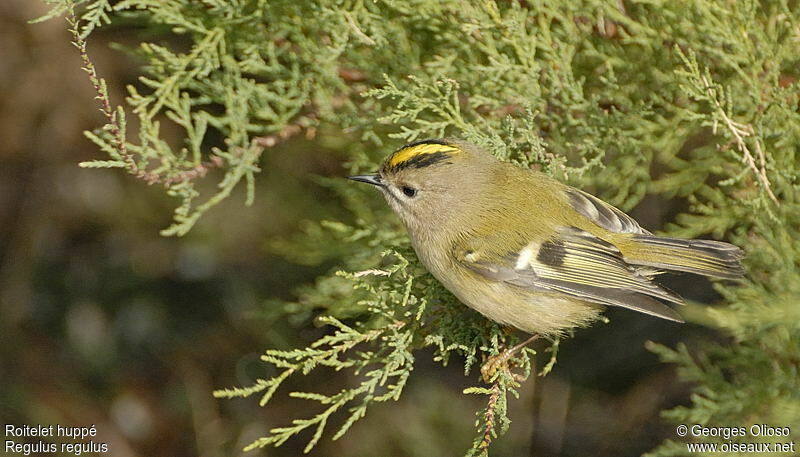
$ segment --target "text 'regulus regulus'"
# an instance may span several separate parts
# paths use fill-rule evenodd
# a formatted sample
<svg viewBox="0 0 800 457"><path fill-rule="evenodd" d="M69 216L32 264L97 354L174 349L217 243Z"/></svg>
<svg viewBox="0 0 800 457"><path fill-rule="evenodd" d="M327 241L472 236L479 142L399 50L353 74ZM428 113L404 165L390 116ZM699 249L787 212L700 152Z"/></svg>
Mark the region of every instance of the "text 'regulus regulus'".
<svg viewBox="0 0 800 457"><path fill-rule="evenodd" d="M682 299L653 281L653 276L665 269L727 279L739 278L744 274L740 261L744 253L737 247L720 241L678 239L655 236L623 212L591 195L562 183L542 173L502 162L476 146L454 139L435 139L411 143L391 153L376 174L353 176L349 179L376 185L407 228L414 248L423 265L463 303L495 321L533 334L555 335L569 328L586 325L598 317L603 305L623 307L673 321L683 322L680 315L663 302L682 304Z"/></svg>

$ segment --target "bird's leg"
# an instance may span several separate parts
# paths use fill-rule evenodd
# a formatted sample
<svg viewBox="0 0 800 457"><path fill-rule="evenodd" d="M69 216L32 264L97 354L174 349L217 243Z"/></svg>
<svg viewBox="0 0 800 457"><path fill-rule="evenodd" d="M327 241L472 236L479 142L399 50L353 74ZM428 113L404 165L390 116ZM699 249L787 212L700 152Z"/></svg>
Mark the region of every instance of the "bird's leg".
<svg viewBox="0 0 800 457"><path fill-rule="evenodd" d="M541 336L537 334L534 334L526 340L518 344L511 348L505 350L499 354L489 357L481 368L481 372L484 382L489 383L498 369L507 363L510 358L525 347L536 340Z"/></svg>

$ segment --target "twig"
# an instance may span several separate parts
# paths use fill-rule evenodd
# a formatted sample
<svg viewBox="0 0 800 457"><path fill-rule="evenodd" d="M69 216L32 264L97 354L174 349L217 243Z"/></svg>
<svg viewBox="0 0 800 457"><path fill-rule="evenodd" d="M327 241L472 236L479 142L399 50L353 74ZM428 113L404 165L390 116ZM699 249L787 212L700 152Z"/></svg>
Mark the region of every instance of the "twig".
<svg viewBox="0 0 800 457"><path fill-rule="evenodd" d="M271 148L301 133L305 129L307 139L313 139L316 134L316 130L312 127L305 127L297 123L284 126L279 133L271 135L255 137L253 139L253 144L262 148ZM306 117L310 119L315 119L313 114Z"/></svg>
<svg viewBox="0 0 800 457"><path fill-rule="evenodd" d="M348 24L354 31L357 36L363 41L367 44L371 46L375 46L377 44L372 38L367 35L361 30L356 22L352 16L348 11L344 11L343 14L347 20Z"/></svg>
<svg viewBox="0 0 800 457"><path fill-rule="evenodd" d="M95 98L100 104L100 110L106 118L106 124L103 128L111 134L113 147L122 159L128 172L138 179L145 181L148 185L161 184L168 187L176 183L188 181L205 176L210 169L222 167L224 163L223 159L218 156L211 157L210 161L201 163L192 168L175 174L166 178L156 173L145 170L138 165L132 153L128 150L124 134L117 115L111 104L106 82L98 76L96 69L88 54L86 39L80 34L80 21L71 6L66 16L69 26L69 30L73 37L73 43L78 50L82 63L82 69L89 75L89 79L96 93Z"/></svg>
<svg viewBox="0 0 800 457"><path fill-rule="evenodd" d="M105 127L112 136L113 145L126 165L126 169L132 174L146 181L150 184L158 182L159 177L140 169L132 155L127 149L123 133L109 99L105 82L102 78L98 77L95 67L88 55L86 40L81 36L79 22L74 10L71 5L66 16L70 32L73 36L73 43L79 51L82 62L82 68L89 76L90 81L96 93L95 98L99 101L101 106L100 110L106 118L107 122Z"/></svg>
<svg viewBox="0 0 800 457"><path fill-rule="evenodd" d="M202 163L189 170L183 171L176 174L165 179L158 178L167 187L175 183L188 181L204 177L210 169L223 167L224 161L221 157L215 155L211 157L210 161Z"/></svg>
<svg viewBox="0 0 800 457"><path fill-rule="evenodd" d="M389 276L392 274L388 271L376 269L369 269L367 270L360 271L353 274L354 277L373 276Z"/></svg>
<svg viewBox="0 0 800 457"><path fill-rule="evenodd" d="M754 173L769 196L776 204L780 204L773 192L766 172L766 157L759 140L752 125L739 123L731 119L727 114L717 97L715 91L714 86L707 76L702 76L701 79L706 89L709 99L712 100L719 114L729 130L733 135L738 148L742 154L742 159ZM752 135L754 138L756 153L759 160L759 165L757 165L753 154L748 147L744 139Z"/></svg>
<svg viewBox="0 0 800 457"><path fill-rule="evenodd" d="M478 448L482 455L488 455L488 449L492 442L494 437L495 417L495 408L500 395L500 380L495 380L491 387L491 391L484 416L485 427L482 440Z"/></svg>

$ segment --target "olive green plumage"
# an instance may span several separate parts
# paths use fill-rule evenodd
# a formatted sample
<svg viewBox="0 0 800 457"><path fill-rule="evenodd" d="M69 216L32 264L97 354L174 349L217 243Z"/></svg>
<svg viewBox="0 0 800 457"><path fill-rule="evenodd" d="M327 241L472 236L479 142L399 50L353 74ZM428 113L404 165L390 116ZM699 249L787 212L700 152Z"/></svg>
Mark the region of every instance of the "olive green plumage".
<svg viewBox="0 0 800 457"><path fill-rule="evenodd" d="M666 238L654 236L621 211L595 197L559 182L541 173L502 162L475 146L455 139L419 141L402 147L387 158L378 173L350 178L378 186L406 227L419 258L429 271L462 302L493 320L532 333L551 335L572 327L585 325L596 319L603 305L620 306L682 323L680 316L663 302L682 303L681 298L652 281L652 277L663 269L730 279L742 277L742 251L733 245L716 241Z"/></svg>

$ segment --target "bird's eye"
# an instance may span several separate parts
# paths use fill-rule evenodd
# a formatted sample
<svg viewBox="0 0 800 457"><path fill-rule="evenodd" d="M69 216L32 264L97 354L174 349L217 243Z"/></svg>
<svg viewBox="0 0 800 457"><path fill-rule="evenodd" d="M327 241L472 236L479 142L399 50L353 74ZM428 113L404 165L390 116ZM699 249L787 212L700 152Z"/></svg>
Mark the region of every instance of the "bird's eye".
<svg viewBox="0 0 800 457"><path fill-rule="evenodd" d="M401 189L404 194L408 197L415 197L417 193L417 189L407 186L403 186Z"/></svg>

